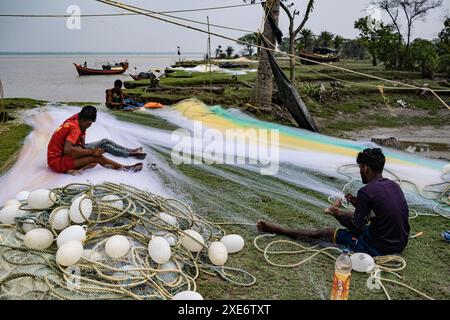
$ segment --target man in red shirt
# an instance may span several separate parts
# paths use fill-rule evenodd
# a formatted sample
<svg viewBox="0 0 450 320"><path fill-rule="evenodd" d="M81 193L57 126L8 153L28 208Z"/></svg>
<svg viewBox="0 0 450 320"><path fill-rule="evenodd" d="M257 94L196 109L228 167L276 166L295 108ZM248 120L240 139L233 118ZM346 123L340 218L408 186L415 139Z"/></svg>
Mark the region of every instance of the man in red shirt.
<svg viewBox="0 0 450 320"><path fill-rule="evenodd" d="M137 163L131 166L126 166L115 162L103 156L104 150L101 148L85 148L85 142L86 130L96 121L97 109L92 106L86 106L77 114L66 120L54 133L48 145L47 163L50 168L59 173L64 173L75 174L81 170L95 167L98 164L106 168L136 172L142 170L143 164ZM135 150L129 150L131 154L142 154Z"/></svg>

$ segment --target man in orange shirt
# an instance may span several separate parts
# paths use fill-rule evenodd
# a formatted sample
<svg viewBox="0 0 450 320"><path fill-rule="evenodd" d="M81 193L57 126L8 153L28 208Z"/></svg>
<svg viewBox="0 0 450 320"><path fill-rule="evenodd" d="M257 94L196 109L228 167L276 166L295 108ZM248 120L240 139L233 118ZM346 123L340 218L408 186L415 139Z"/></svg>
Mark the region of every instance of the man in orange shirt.
<svg viewBox="0 0 450 320"><path fill-rule="evenodd" d="M131 166L126 166L115 162L103 156L105 150L100 147L96 147L92 148L86 147L85 141L86 131L96 120L97 111L95 107L91 106L86 106L81 111L65 121L54 133L48 145L47 163L50 168L59 173L64 173L75 174L81 170L92 168L99 164L104 167L112 169L136 172L142 170L143 164L137 163ZM126 151L129 156L135 156L141 158L145 157L145 154L141 153L141 148L132 150L124 148L105 139L93 145L103 146L104 145L112 150L119 149L122 153ZM111 143L115 148L110 145Z"/></svg>

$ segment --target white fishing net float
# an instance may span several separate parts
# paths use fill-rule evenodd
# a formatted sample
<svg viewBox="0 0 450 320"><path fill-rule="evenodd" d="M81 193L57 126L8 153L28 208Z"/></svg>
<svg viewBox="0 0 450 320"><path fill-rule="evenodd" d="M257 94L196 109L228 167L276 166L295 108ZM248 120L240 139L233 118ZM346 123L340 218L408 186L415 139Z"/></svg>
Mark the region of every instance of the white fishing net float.
<svg viewBox="0 0 450 320"><path fill-rule="evenodd" d="M371 272L374 267L375 263L373 258L369 255L364 253L355 253L350 256L350 257L352 265L352 269L355 271L364 273Z"/></svg>
<svg viewBox="0 0 450 320"><path fill-rule="evenodd" d="M22 223L22 228L24 231L26 233L34 229L38 228L38 227L34 222L32 219L28 219L23 222Z"/></svg>
<svg viewBox="0 0 450 320"><path fill-rule="evenodd" d="M165 238L158 236L156 236L151 239L148 245L148 251L150 256L153 261L159 264L163 264L168 262L170 260L171 254L171 250L170 246L168 242Z"/></svg>
<svg viewBox="0 0 450 320"><path fill-rule="evenodd" d="M56 200L54 194L52 194L49 190L45 189L39 189L37 190L31 191L27 199L27 201L29 205L32 209L47 209L51 207L52 207Z"/></svg>
<svg viewBox="0 0 450 320"><path fill-rule="evenodd" d="M75 223L82 223L86 221L91 216L93 208L93 204L91 199L86 198L85 194L75 199L72 203L70 207L69 214L71 220Z"/></svg>
<svg viewBox="0 0 450 320"><path fill-rule="evenodd" d="M81 242L77 241L69 241L61 246L58 250L56 254L56 262L61 265L64 266L70 266L75 264L80 260L83 255L84 250L82 245Z"/></svg>
<svg viewBox="0 0 450 320"><path fill-rule="evenodd" d="M69 207L58 207L52 211L49 218L50 224L54 230L62 230L66 228L70 225L69 211Z"/></svg>
<svg viewBox="0 0 450 320"><path fill-rule="evenodd" d="M28 248L40 250L44 250L50 247L54 240L54 237L51 231L47 229L43 228L36 228L38 229L34 229L27 232L24 238L24 243Z"/></svg>
<svg viewBox="0 0 450 320"><path fill-rule="evenodd" d="M21 191L16 195L15 199L19 201L27 201L28 198L30 193L29 191Z"/></svg>
<svg viewBox="0 0 450 320"><path fill-rule="evenodd" d="M159 216L161 220L162 220L168 224L172 226L178 226L178 223L176 218L164 212L159 212Z"/></svg>
<svg viewBox="0 0 450 320"><path fill-rule="evenodd" d="M217 266L223 266L226 262L228 258L228 252L226 246L221 242L217 242L217 241L210 244L208 251L208 256L211 262L212 263Z"/></svg>
<svg viewBox="0 0 450 320"><path fill-rule="evenodd" d="M128 239L124 236L122 235L114 235L107 240L105 244L105 250L108 256L114 259L122 258L122 257L126 256L128 252L130 249L130 243Z"/></svg>
<svg viewBox="0 0 450 320"><path fill-rule="evenodd" d="M19 210L19 205L15 204L11 204L11 205L6 206L1 210L0 211L0 223L4 224L8 224L12 225L16 224L15 219L15 218L24 216L27 212L20 209Z"/></svg>
<svg viewBox="0 0 450 320"><path fill-rule="evenodd" d="M20 201L19 201L16 199L9 199L4 205L4 207L11 206L19 206L21 205Z"/></svg>
<svg viewBox="0 0 450 320"><path fill-rule="evenodd" d="M221 237L223 238L219 241L224 244L226 248L228 253L236 253L242 250L245 244L245 242L242 236L235 234L231 234L223 237Z"/></svg>
<svg viewBox="0 0 450 320"><path fill-rule="evenodd" d="M194 291L183 291L176 294L172 297L172 300L204 300L202 296L198 293Z"/></svg>
<svg viewBox="0 0 450 320"><path fill-rule="evenodd" d="M86 226L72 225L74 226L70 226L65 229L58 235L57 240L57 246L60 247L66 243L70 241L77 241L82 242L85 240L86 236Z"/></svg>
<svg viewBox="0 0 450 320"><path fill-rule="evenodd" d="M184 233L181 237L180 241L182 246L188 250L192 252L198 252L202 250L204 245L204 240L202 236L197 232L195 230L189 229L182 232Z"/></svg>

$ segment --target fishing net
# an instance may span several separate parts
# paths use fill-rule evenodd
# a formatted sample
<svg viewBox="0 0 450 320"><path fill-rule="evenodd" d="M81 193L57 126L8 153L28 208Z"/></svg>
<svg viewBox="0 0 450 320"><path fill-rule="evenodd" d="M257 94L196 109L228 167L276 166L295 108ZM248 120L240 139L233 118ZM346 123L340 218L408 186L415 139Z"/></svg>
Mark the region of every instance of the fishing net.
<svg viewBox="0 0 450 320"><path fill-rule="evenodd" d="M221 227L195 214L188 206L174 199L168 199L122 184L105 183L99 185L73 184L51 190L56 200L51 208L44 210L31 210L24 201L20 208L26 211L25 215L16 218L17 225L2 225L0 229L0 299L168 299L179 292L187 290L196 291L196 280L203 274L221 277L225 280L241 286L252 286L256 277L244 270L227 266L217 266L210 263L208 256L208 245L224 236L225 232ZM31 226L51 230L55 237L59 234L53 227L53 209L61 207L69 208L73 201L81 196L92 201L93 207L91 215L83 213L84 207L79 205L80 212L85 220L86 238L83 243L84 251L83 257L75 264L66 268L57 263L55 256L58 248L55 242L47 250L37 250L26 247L23 240L25 231ZM149 255L148 244L153 236L163 236L170 244L172 253L170 261L164 264L156 264ZM106 254L105 243L112 235L123 235L130 241L130 250L122 259L112 259ZM186 229L192 229L201 234L205 242L201 251L194 253L184 248L179 241Z"/></svg>

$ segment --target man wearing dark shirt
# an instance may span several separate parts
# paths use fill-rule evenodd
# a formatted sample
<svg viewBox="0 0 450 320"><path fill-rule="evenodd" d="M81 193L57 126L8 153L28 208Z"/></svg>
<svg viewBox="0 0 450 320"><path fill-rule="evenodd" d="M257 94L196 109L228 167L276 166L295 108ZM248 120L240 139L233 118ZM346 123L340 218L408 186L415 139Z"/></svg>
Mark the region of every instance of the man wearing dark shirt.
<svg viewBox="0 0 450 320"><path fill-rule="evenodd" d="M332 206L324 211L328 214L333 215L345 229L326 228L317 230L293 230L259 220L257 224L259 231L275 233L297 238L321 239L334 242L347 247L354 252L363 252L375 256L399 253L406 247L408 241L410 229L408 218L409 210L404 194L398 184L382 176L385 162L385 157L380 149L366 149L357 155L357 163L360 169L360 175L365 186L358 191L357 197L347 193L346 198L355 208L355 213L345 212L341 210L342 199L338 199Z"/></svg>

